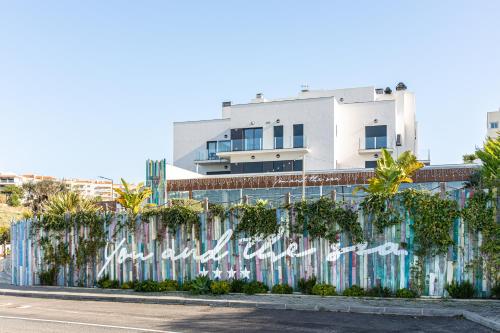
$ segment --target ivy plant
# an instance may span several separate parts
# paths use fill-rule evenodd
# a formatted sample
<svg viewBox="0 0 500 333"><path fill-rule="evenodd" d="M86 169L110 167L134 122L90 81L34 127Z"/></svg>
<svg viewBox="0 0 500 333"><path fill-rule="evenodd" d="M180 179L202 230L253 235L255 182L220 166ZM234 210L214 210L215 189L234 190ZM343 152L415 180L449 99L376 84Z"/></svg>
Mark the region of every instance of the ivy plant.
<svg viewBox="0 0 500 333"><path fill-rule="evenodd" d="M251 237L265 237L278 234L279 228L276 212L276 208L270 207L267 202L268 201L260 200L254 205L243 204L233 207L231 211L239 218L239 222L236 226L235 230L236 234L243 233Z"/></svg>

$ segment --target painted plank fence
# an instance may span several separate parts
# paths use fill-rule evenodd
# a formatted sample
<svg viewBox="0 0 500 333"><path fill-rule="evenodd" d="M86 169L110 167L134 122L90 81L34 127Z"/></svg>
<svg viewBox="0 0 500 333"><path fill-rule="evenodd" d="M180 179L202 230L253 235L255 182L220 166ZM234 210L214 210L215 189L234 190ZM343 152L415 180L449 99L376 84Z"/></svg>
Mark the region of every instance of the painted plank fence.
<svg viewBox="0 0 500 333"><path fill-rule="evenodd" d="M196 240L193 230L190 234L181 228L174 234L164 230L160 236L157 222L142 223L133 236L124 228L116 233L115 237L108 236L107 255L102 248L93 266L88 265L78 270L75 263L75 256L78 236L73 231L67 232L64 241L68 243L73 261L59 270L58 285L75 286L94 286L100 272L122 282L130 281L135 277L140 280L151 279L156 280L173 279L181 283L185 279L192 279L201 274L228 279L233 273L236 278L248 274L249 278L259 280L270 286L279 283L286 283L296 287L300 278L316 276L319 281L333 284L339 292L352 285L357 285L366 289L378 285L394 290L410 286L411 268L417 259L413 252L413 237L409 218L399 225L388 228L383 234L377 233L371 222L360 214L359 218L368 242L365 251L356 252L341 234L338 250L325 239L311 239L306 235L291 235L287 230L266 250L262 241L245 249L248 242L235 235L217 249L221 236L233 229L238 222L235 216L230 216L223 221L216 217L212 222L202 212L200 237ZM458 218L454 224L453 236L456 245L450 247L448 254L427 258L425 266L425 295L442 296L446 282L470 280L483 295L488 295L489 285L480 272L467 271L467 266L478 254L476 238L467 233L462 220ZM44 268L42 249L37 245L41 235L31 235L31 220L23 220L12 225L12 283L18 285L39 285L38 272ZM105 226L109 235L113 235L118 224L124 222L125 216L116 216ZM449 193L462 207L469 192L465 190L456 190ZM287 210L277 209L278 222L285 225L292 221ZM143 255L135 260L119 260L134 251ZM261 257L272 250L276 258L261 258L251 255L260 251ZM215 249L220 253L211 253L205 263L202 256ZM288 253L308 253L306 256L295 256ZM331 260L333 251L338 255L337 260ZM397 249L391 249L391 244L397 244ZM295 250L287 252L291 248Z"/></svg>

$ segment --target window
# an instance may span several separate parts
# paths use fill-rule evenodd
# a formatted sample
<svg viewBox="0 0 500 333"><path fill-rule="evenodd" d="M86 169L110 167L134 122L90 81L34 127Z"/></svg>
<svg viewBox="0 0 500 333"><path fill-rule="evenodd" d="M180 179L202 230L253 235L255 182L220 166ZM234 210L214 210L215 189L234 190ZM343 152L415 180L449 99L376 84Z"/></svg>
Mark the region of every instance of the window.
<svg viewBox="0 0 500 333"><path fill-rule="evenodd" d="M376 126L365 126L365 149L378 149L387 147L387 125L380 125Z"/></svg>
<svg viewBox="0 0 500 333"><path fill-rule="evenodd" d="M218 141L218 152L229 152L231 149L231 141L229 140L224 140L222 141Z"/></svg>
<svg viewBox="0 0 500 333"><path fill-rule="evenodd" d="M283 126L281 125L279 126L274 126L274 148L277 149L283 149Z"/></svg>
<svg viewBox="0 0 500 333"><path fill-rule="evenodd" d="M262 128L249 128L244 130L244 138L245 142L244 146L245 150L260 150L262 146Z"/></svg>
<svg viewBox="0 0 500 333"><path fill-rule="evenodd" d="M234 129L231 130L232 150L234 151L257 150L262 150L262 127L259 128Z"/></svg>
<svg viewBox="0 0 500 333"><path fill-rule="evenodd" d="M304 131L303 124L294 124L293 127L293 148L303 148L304 146L304 135L303 137Z"/></svg>
<svg viewBox="0 0 500 333"><path fill-rule="evenodd" d="M498 122L491 122L490 125L490 129L497 129L498 127Z"/></svg>
<svg viewBox="0 0 500 333"><path fill-rule="evenodd" d="M208 141L207 144L208 160L214 160L218 159L217 152L217 141Z"/></svg>
<svg viewBox="0 0 500 333"><path fill-rule="evenodd" d="M376 168L377 165L377 161L365 161L365 168Z"/></svg>

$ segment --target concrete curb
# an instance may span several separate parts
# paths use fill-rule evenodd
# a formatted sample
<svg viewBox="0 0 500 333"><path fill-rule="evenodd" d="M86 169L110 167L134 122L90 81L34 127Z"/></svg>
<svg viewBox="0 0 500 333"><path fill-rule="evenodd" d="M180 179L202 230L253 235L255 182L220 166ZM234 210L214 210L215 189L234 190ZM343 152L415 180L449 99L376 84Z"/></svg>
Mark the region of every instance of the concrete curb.
<svg viewBox="0 0 500 333"><path fill-rule="evenodd" d="M48 291L40 291L18 290L0 289L0 295L5 296L10 296L55 299L86 301L101 301L131 303L175 305L189 305L219 307L252 308L263 309L309 311L325 311L367 314L413 316L444 317L457 317L462 316L468 320L497 331L500 331L500 324L492 320L472 312L464 310L423 308L407 307L393 307L359 306L361 305L351 306L341 305L313 306L293 303L261 302L239 300L215 299L201 299L178 296L174 296L166 298L152 296L121 294L112 295L108 294L73 292L68 292L60 290Z"/></svg>

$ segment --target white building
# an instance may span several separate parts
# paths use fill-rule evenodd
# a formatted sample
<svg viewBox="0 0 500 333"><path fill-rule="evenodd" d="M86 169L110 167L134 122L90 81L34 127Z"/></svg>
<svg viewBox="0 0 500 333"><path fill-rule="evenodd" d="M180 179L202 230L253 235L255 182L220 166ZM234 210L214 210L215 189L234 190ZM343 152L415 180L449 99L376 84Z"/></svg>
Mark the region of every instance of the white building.
<svg viewBox="0 0 500 333"><path fill-rule="evenodd" d="M498 136L497 132L500 131L499 124L500 126L500 107L498 111L488 112L487 115L487 136L490 137L495 138Z"/></svg>
<svg viewBox="0 0 500 333"><path fill-rule="evenodd" d="M3 187L11 185L20 186L21 186L23 182L23 177L11 172L7 172L3 173L0 172L0 191Z"/></svg>
<svg viewBox="0 0 500 333"><path fill-rule="evenodd" d="M283 171L320 170L373 167L382 147L386 148L395 156L407 150L417 153L417 132L415 114L415 95L406 90L406 86L400 82L393 93L390 88L382 89L367 87L331 90L302 90L297 97L267 101L260 93L249 103L242 104L222 103L222 119L180 122L174 123L174 165L186 169L205 174L278 172Z"/></svg>

